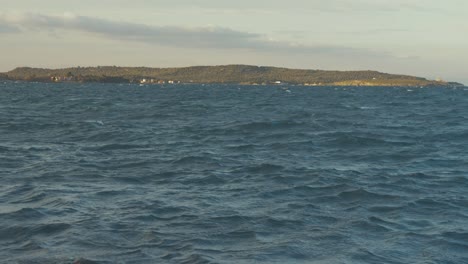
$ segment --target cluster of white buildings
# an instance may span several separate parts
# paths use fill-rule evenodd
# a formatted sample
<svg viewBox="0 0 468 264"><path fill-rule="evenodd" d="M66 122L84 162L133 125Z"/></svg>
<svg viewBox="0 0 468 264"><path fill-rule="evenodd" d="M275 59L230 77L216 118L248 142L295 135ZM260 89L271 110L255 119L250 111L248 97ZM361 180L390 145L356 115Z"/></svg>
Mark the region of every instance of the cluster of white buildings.
<svg viewBox="0 0 468 264"><path fill-rule="evenodd" d="M50 78L52 82L68 82L73 81L73 76L67 76L69 77L63 76L51 76Z"/></svg>
<svg viewBox="0 0 468 264"><path fill-rule="evenodd" d="M165 83L172 84L176 84L180 83L180 81L168 80L169 81L164 80L150 79L142 78L144 79L140 79L139 82L141 84L167 84Z"/></svg>

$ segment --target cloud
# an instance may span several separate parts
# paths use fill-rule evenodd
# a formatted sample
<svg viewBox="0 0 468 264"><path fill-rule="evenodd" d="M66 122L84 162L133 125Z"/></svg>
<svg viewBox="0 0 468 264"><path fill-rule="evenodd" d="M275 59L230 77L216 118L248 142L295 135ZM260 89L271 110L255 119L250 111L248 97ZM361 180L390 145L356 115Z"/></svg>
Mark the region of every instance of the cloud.
<svg viewBox="0 0 468 264"><path fill-rule="evenodd" d="M242 49L263 52L276 52L302 54L325 54L363 56L389 56L384 53L375 53L367 50L329 45L322 45L318 46L282 41L277 41L261 34L238 31L228 28L210 26L206 27L191 27L157 26L110 20L85 16L79 16L72 14L66 14L62 16L55 16L27 13L29 14L0 14L0 25L7 29L15 29L23 31L43 31L52 32L61 31L80 32L110 39L141 42L151 44L187 48Z"/></svg>
<svg viewBox="0 0 468 264"><path fill-rule="evenodd" d="M151 26L140 24L105 20L103 19L67 14L63 16L50 16L38 14L27 14L25 15L4 16L0 17L0 21L11 27L21 28L24 30L37 30L54 31L58 30L73 31L79 31L115 39L129 40L170 45L185 46L214 47L212 46L229 47L235 47L248 42L258 37L258 35L240 32L225 28L208 27L204 28L188 28L165 26Z"/></svg>
<svg viewBox="0 0 468 264"><path fill-rule="evenodd" d="M211 47L218 46L227 48L234 47L242 47L242 44L248 44L260 36L256 34L246 33L232 30L228 28L215 27L193 28L188 27L158 26L151 26L142 24L114 21L84 16L78 16L71 14L66 14L62 16L51 16L39 14L24 14L22 15L6 15L0 16L0 24L4 24L8 28L20 28L24 31L32 30L53 31L59 30L70 31L78 31L115 39L129 40L170 45L185 46Z"/></svg>
<svg viewBox="0 0 468 264"><path fill-rule="evenodd" d="M19 33L20 31L20 29L18 27L11 25L0 23L0 34L5 33ZM0 21L1 23L1 19Z"/></svg>

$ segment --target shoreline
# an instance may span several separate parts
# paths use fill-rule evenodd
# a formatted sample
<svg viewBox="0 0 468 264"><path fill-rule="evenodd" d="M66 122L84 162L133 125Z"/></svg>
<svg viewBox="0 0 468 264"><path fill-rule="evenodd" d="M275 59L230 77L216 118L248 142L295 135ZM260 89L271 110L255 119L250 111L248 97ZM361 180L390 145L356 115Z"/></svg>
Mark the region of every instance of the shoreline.
<svg viewBox="0 0 468 264"><path fill-rule="evenodd" d="M461 88L468 87L463 84L459 83L455 85L451 84L445 84L439 85L435 84L425 85L400 85L387 84L373 85L359 85L329 84L315 85L293 84L258 84L236 83L191 83L161 84L154 83L152 84L143 84L135 82L91 82L93 81L85 82L76 82L72 81L66 82L46 82L42 81L20 80L0 79L0 82L23 83L51 84L53 85L66 84L70 84L74 85L81 84L112 84L134 86L147 86L149 87L154 86L163 87L182 86L199 85L203 86L214 85L231 86L235 86L274 87L305 87L313 89L313 88L352 87L354 88L359 87L364 88L377 87L386 88L384 87L393 88L415 88L419 89L424 88Z"/></svg>
<svg viewBox="0 0 468 264"><path fill-rule="evenodd" d="M433 86L464 87L462 83L448 82L441 80L431 80L414 76L384 73L376 71L336 71L314 70L295 69L246 65L222 65L220 66L197 66L177 68L122 67L113 66L79 67L56 69L51 69L20 67L5 73L0 73L0 80L52 83L126 83L149 84L226 84L249 85L284 85L321 86L363 86L367 87L382 86L422 87Z"/></svg>

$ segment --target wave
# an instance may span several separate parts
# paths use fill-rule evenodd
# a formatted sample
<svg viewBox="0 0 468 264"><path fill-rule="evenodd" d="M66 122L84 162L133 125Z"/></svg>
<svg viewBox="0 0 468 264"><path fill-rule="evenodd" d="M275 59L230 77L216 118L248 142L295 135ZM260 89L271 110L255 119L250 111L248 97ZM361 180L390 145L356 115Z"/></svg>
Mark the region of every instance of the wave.
<svg viewBox="0 0 468 264"><path fill-rule="evenodd" d="M77 85L69 89L66 84L9 84L1 87L0 108L0 178L0 263L204 263L245 262L316 263L414 263L419 262L466 263L468 212L466 165L466 109L462 107L468 103L465 91L446 89L418 89L409 94L405 88L363 88L285 87L291 94L278 87L239 87L235 85L190 85L161 88L96 84Z"/></svg>

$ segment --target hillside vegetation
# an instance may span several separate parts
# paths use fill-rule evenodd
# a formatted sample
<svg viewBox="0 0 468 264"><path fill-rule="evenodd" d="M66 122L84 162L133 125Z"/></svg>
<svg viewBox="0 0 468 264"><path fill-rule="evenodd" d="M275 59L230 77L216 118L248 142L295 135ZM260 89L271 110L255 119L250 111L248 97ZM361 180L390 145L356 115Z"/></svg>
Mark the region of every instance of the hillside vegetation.
<svg viewBox="0 0 468 264"><path fill-rule="evenodd" d="M272 67L264 67L244 65L227 65L225 66L199 66L176 68L121 67L111 66L85 67L78 67L58 69L49 69L21 67L6 73L7 77L12 80L52 82L72 81L79 82L139 82L164 83L168 82L195 83L230 83L253 84L264 84L281 83L313 85L360 85L375 86L379 85L410 86L448 85L444 82L438 82L412 76L388 74L375 71L334 71L312 70L292 69Z"/></svg>

